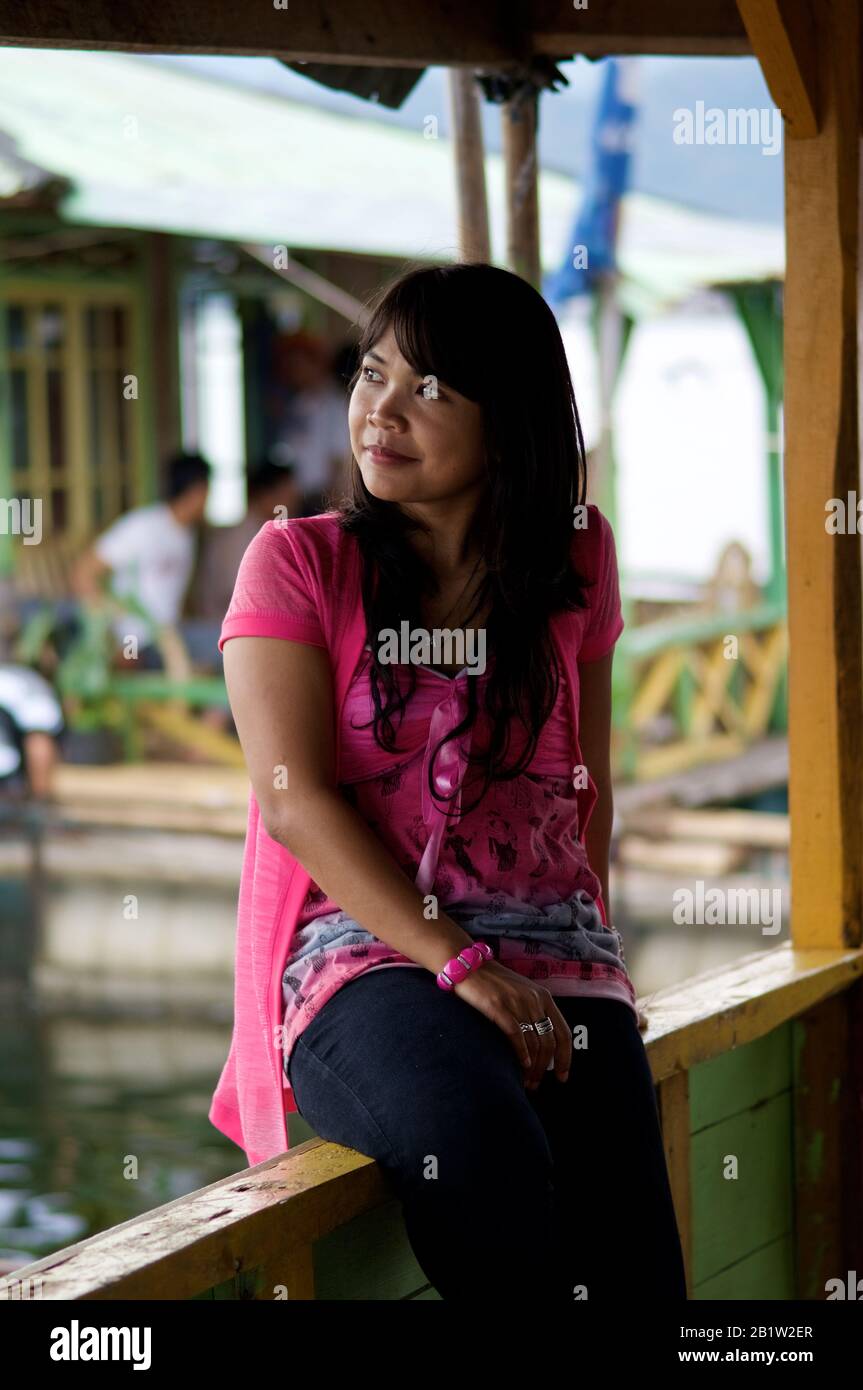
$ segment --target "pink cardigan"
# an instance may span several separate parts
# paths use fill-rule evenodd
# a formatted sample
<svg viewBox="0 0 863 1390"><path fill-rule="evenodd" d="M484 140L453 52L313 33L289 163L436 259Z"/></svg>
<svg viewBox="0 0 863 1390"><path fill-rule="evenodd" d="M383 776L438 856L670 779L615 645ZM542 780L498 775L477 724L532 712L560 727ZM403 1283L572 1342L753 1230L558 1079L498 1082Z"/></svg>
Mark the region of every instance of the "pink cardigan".
<svg viewBox="0 0 863 1390"><path fill-rule="evenodd" d="M282 974L294 930L311 881L304 867L266 833L254 791L250 789L247 831L240 887L236 944L234 1028L228 1056L213 1096L208 1119L244 1151L251 1167L289 1149L286 1113L298 1110L282 1064L283 1054L279 1045L283 1011ZM314 594L334 672L337 773L339 768L341 709L367 638L361 595L361 558L357 541L340 530L332 513L291 522L294 561L301 567L305 586ZM573 767L582 763L578 737L578 659L591 659L582 639L590 609L553 615L550 627L572 696ZM590 507L587 529L573 532L573 558L577 550L580 572L602 583L600 571L616 565L613 536L607 521L594 505ZM598 793L588 773L588 786L576 790L581 842ZM258 614L256 630L263 635L285 636L278 611ZM242 618L228 615L223 623L220 645L243 626Z"/></svg>

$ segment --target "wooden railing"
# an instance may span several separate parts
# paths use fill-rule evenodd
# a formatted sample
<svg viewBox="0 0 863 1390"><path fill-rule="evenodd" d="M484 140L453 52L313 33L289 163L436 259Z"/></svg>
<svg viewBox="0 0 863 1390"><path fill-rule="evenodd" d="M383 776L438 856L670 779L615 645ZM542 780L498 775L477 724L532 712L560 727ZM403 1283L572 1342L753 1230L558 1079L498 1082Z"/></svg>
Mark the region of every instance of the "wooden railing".
<svg viewBox="0 0 863 1390"><path fill-rule="evenodd" d="M641 1000L651 1024L644 1038L659 1100L664 1140L692 1298L824 1299L827 1281L863 1267L859 1216L861 1132L855 1089L859 1084L863 1005L863 950L800 950L784 944ZM279 1156L12 1272L0 1285L0 1296L57 1299L435 1299L407 1244L397 1201L375 1161L337 1145L314 1138ZM728 1178L729 1154L739 1163L739 1180Z"/></svg>
<svg viewBox="0 0 863 1390"><path fill-rule="evenodd" d="M773 727L785 725L785 688L787 649L787 629L784 604L764 604L738 611L661 620L624 631L616 648L614 713L616 768L622 776L639 780L665 776L706 761L735 756Z"/></svg>

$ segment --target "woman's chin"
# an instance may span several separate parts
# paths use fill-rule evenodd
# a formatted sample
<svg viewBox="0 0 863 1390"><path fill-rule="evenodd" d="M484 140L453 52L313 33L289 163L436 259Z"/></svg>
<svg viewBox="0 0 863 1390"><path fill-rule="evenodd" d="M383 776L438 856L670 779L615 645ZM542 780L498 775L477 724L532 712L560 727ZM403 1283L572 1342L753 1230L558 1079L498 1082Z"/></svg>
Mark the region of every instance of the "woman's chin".
<svg viewBox="0 0 863 1390"><path fill-rule="evenodd" d="M363 481L368 492L378 500L393 501L410 501L414 490L406 479L387 474L381 475L381 470L362 470Z"/></svg>

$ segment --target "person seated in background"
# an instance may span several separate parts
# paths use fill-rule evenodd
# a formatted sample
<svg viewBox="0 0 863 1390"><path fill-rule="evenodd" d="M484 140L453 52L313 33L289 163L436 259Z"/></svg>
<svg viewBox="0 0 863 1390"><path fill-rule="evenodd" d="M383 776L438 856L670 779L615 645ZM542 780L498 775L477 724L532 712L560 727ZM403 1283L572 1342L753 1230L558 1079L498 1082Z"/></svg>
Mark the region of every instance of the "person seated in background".
<svg viewBox="0 0 863 1390"><path fill-rule="evenodd" d="M177 627L195 563L196 529L204 519L212 465L200 454L178 453L167 459L163 500L134 508L114 521L81 556L72 573L72 587L79 600L99 607L110 601L103 587L107 576L118 601L113 627L122 648L117 665L131 664L144 669L162 669L164 665L157 641L159 627ZM123 612L122 599L126 595L140 602L150 616L149 622L133 611Z"/></svg>
<svg viewBox="0 0 863 1390"><path fill-rule="evenodd" d="M345 488L348 482L351 453L346 388L334 378L332 355L323 338L306 331L299 331L282 337L277 346L277 372L281 394L278 402L280 417L272 456L277 462L288 461L294 464L303 499L302 516L316 515L328 509L331 494Z"/></svg>
<svg viewBox="0 0 863 1390"><path fill-rule="evenodd" d="M15 612L12 581L7 577L0 580L0 801L29 799L44 802L53 799L54 774L61 757L59 741L66 727L62 706L51 684L44 676L15 659L15 645L20 632L20 622Z"/></svg>
<svg viewBox="0 0 863 1390"><path fill-rule="evenodd" d="M198 572L194 582L195 614L220 626L229 605L241 559L246 548L265 522L279 516L294 517L301 515L302 496L294 468L289 464L278 464L268 459L249 466L246 476L247 512L238 522L227 526L209 526L205 529Z"/></svg>
<svg viewBox="0 0 863 1390"><path fill-rule="evenodd" d="M36 671L11 663L0 663L0 800L28 798L43 802L53 799L53 778L60 756L59 739L65 729L65 722L60 702L48 681Z"/></svg>

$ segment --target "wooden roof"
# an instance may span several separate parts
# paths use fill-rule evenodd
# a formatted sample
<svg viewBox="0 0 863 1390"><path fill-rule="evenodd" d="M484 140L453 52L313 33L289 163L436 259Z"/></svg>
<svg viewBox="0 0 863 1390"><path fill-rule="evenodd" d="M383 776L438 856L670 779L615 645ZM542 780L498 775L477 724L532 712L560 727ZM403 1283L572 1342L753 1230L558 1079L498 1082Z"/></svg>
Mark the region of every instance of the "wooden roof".
<svg viewBox="0 0 863 1390"><path fill-rule="evenodd" d="M76 0L74 5L58 6L54 0L0 0L0 43L41 46L274 56L320 62L414 66L447 65L503 67L522 64L535 54L561 59L581 53L591 57L626 53L690 55L746 55L752 51L736 0L591 0L585 9L576 9L572 0L473 0L469 5L452 0L432 0L422 5L395 5L386 0L313 0L284 6L201 5L190 0L149 0L145 6L118 5L115 0Z"/></svg>

